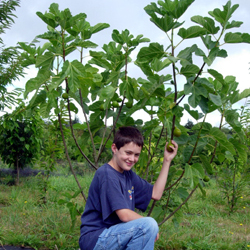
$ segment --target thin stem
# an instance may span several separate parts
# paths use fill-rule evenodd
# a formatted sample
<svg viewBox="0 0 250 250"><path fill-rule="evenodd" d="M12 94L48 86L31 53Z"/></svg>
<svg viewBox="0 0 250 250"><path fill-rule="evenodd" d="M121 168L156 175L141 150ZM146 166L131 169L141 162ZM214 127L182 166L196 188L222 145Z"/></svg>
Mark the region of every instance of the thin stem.
<svg viewBox="0 0 250 250"><path fill-rule="evenodd" d="M156 200L154 200L150 209L147 215L148 216L150 216L156 204Z"/></svg>
<svg viewBox="0 0 250 250"><path fill-rule="evenodd" d="M67 158L71 171L76 181L78 186L81 191L81 193L86 203L87 199L85 195L82 190L83 190L79 182L72 165L71 162L68 152L66 143L63 130L62 126L61 117L59 113L58 116L58 122L59 120L61 134L64 146L66 158Z"/></svg>
<svg viewBox="0 0 250 250"><path fill-rule="evenodd" d="M182 173L178 179L170 186L165 189L165 191L169 190L170 189L178 183L182 178L185 172L185 168Z"/></svg>
<svg viewBox="0 0 250 250"><path fill-rule="evenodd" d="M206 119L207 114L205 114L203 121L201 126L197 137L196 142L193 149L189 159L188 161L188 165L191 161L195 151L198 144L198 142L200 138L201 131L203 127L203 125Z"/></svg>
<svg viewBox="0 0 250 250"><path fill-rule="evenodd" d="M94 167L96 170L98 167L98 159L95 147L93 136L91 131L89 122L88 121L87 115L84 108L82 94L80 89L79 88L79 93L81 106L84 116L84 117L87 127L90 137L93 150L93 156L95 163L95 165L92 164L94 163L91 163L92 167ZM80 151L81 153L89 163L90 161L86 155L85 157L85 155L82 151L81 149Z"/></svg>
<svg viewBox="0 0 250 250"><path fill-rule="evenodd" d="M214 146L214 150L211 158L210 163L212 163L214 158L215 158L216 151L218 143L217 139ZM224 112L223 114L222 112L221 117L219 128L221 131L224 116Z"/></svg>
<svg viewBox="0 0 250 250"><path fill-rule="evenodd" d="M198 187L198 183L195 188L191 191L189 195L182 204L181 204L167 217L161 222L158 224L159 226L166 222L169 218L170 218L184 205L190 198L197 188Z"/></svg>

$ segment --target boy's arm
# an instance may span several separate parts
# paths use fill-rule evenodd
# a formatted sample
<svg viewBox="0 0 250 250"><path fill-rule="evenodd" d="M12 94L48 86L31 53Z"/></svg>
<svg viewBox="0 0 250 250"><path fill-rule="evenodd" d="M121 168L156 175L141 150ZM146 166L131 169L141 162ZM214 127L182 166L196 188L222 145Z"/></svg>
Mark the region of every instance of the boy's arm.
<svg viewBox="0 0 250 250"><path fill-rule="evenodd" d="M116 213L119 218L122 222L128 222L136 219L143 218L143 216L141 216L141 215L137 213L132 210L128 209L118 209L120 210L116 210Z"/></svg>
<svg viewBox="0 0 250 250"><path fill-rule="evenodd" d="M172 159L173 160L177 153L178 148L178 144L172 140L171 142L173 143L174 147L175 148L171 147L173 150L172 152L168 152L167 149L167 144L166 144L164 152L164 158L162 168L158 177L153 187L152 198L152 199L157 200L159 200L162 196L167 180L169 170Z"/></svg>

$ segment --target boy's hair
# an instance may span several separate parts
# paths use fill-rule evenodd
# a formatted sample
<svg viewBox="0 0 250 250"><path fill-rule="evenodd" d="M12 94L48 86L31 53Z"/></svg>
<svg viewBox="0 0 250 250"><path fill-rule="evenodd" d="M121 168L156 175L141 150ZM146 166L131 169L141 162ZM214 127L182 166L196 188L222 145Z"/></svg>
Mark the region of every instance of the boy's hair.
<svg viewBox="0 0 250 250"><path fill-rule="evenodd" d="M126 127L120 127L118 131L116 133L113 142L116 146L118 150L126 144L132 142L136 144L137 146L142 147L143 147L144 142L143 141L143 137L139 130L137 128L128 126Z"/></svg>

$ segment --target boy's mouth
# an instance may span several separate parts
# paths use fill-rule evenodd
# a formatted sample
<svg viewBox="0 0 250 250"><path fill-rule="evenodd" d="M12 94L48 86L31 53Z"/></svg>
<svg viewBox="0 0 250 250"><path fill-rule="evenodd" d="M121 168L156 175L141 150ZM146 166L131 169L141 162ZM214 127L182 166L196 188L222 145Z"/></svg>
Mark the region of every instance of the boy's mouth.
<svg viewBox="0 0 250 250"><path fill-rule="evenodd" d="M126 162L127 165L131 167L133 164L132 162Z"/></svg>

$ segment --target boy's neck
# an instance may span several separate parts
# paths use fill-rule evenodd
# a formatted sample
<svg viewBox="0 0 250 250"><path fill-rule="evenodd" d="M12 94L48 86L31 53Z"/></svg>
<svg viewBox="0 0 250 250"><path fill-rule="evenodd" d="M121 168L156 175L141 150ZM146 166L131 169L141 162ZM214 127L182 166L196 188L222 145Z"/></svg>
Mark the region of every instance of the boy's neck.
<svg viewBox="0 0 250 250"><path fill-rule="evenodd" d="M113 161L113 157L108 163L112 168L121 173L122 173L125 171L119 168L118 167L116 163L115 165L114 159Z"/></svg>

